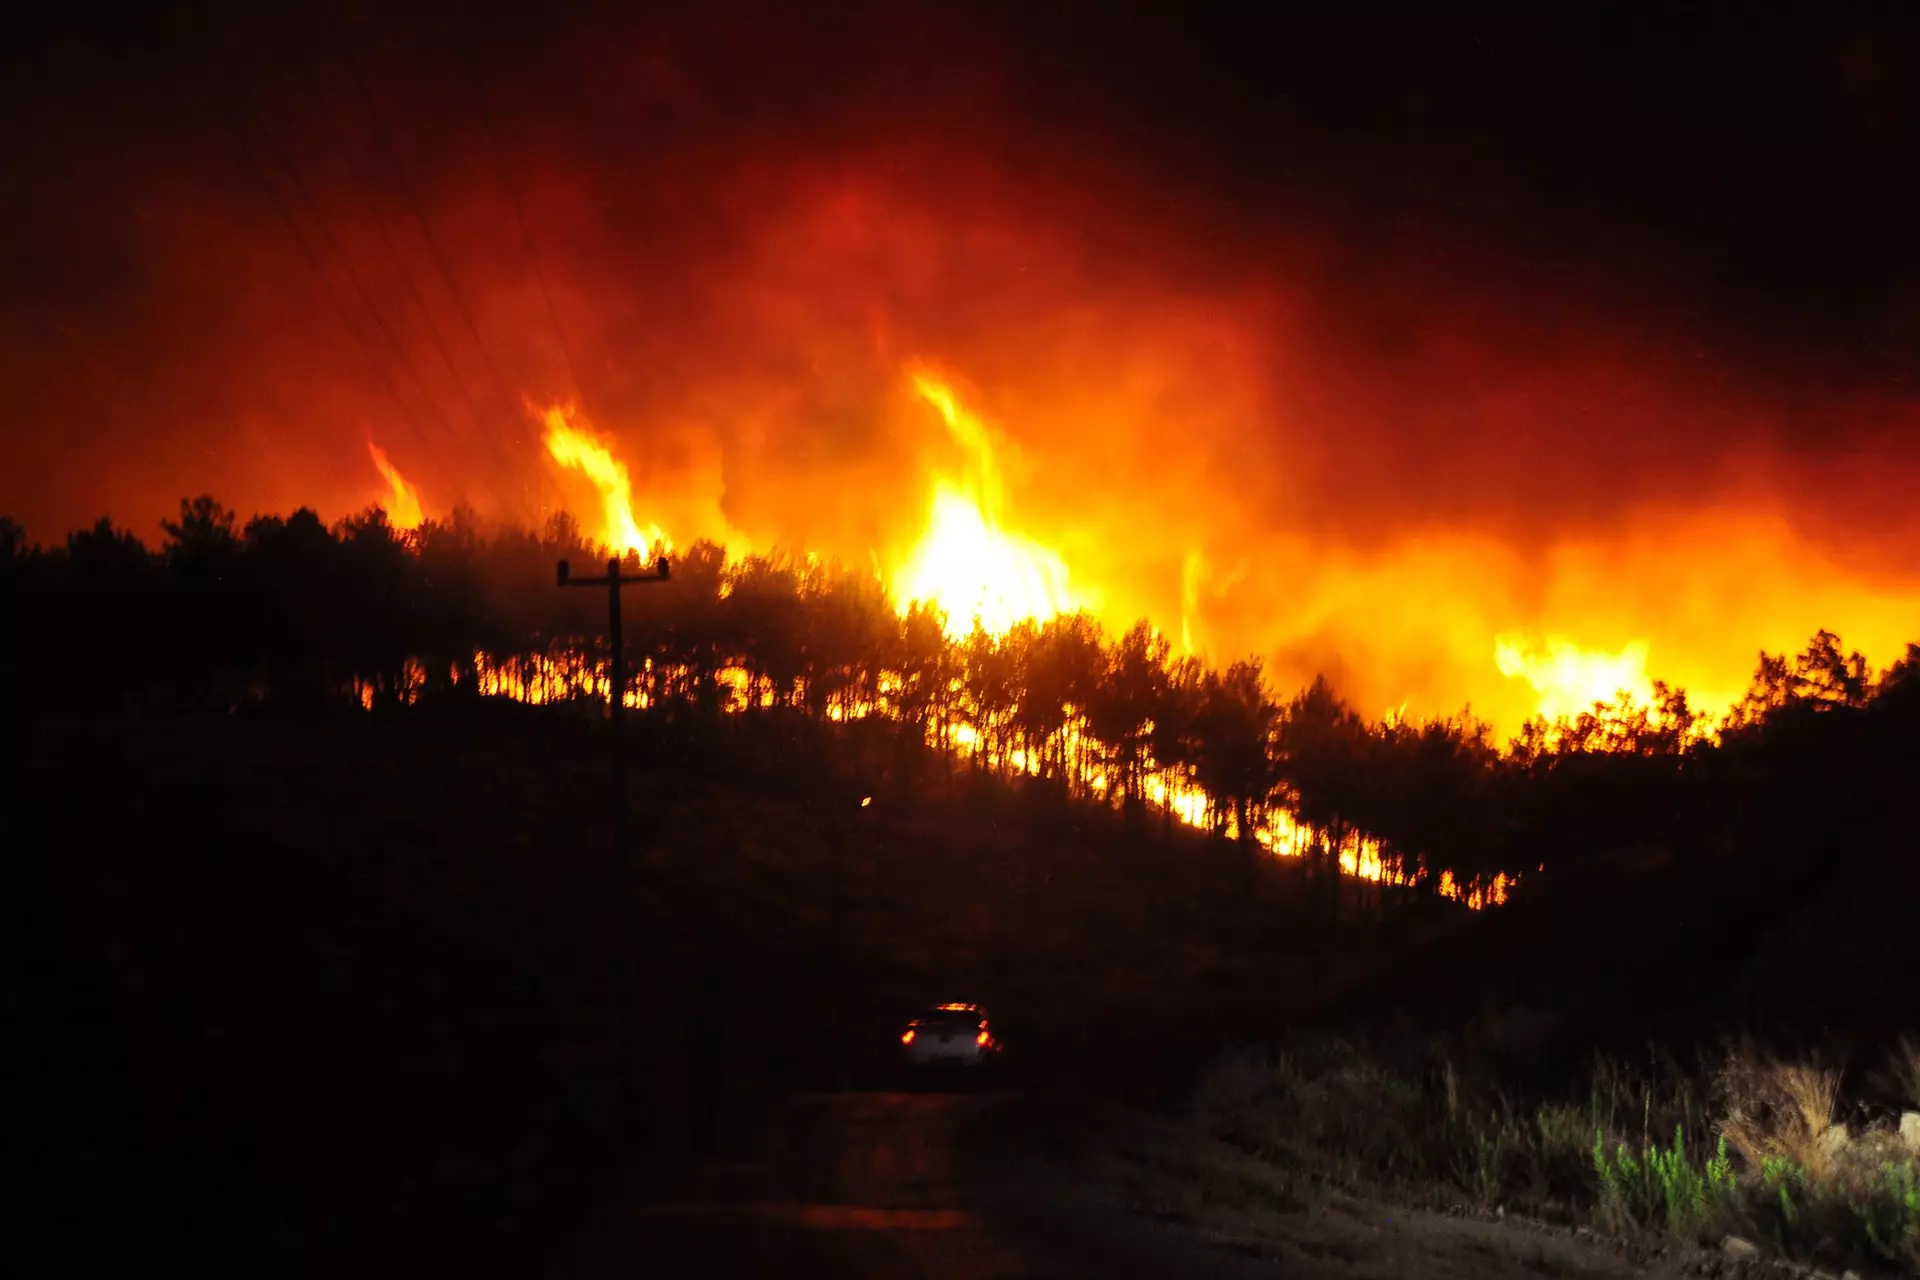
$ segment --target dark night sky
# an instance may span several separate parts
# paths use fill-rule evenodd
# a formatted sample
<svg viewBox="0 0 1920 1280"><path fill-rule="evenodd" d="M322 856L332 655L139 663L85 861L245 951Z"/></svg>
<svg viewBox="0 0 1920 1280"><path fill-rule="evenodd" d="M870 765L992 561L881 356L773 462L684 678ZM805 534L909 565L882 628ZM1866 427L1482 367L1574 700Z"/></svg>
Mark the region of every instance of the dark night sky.
<svg viewBox="0 0 1920 1280"><path fill-rule="evenodd" d="M1036 131L1057 143L1082 137L1245 223L1309 212L1367 244L1408 237L1500 259L1515 273L1570 272L1667 308L1726 343L1818 361L1837 376L1898 379L1912 375L1920 255L1913 252L1920 145L1920 24L1900 11L1812 5L1796 17L1728 5L1724 18L1580 17L1562 9L1529 18L1325 17L1306 7L1260 17L1098 6L946 6L966 19L901 5L827 6L804 18L777 6L521 6L486 17L462 7L364 5L265 18L239 7L163 8L129 20L115 7L64 7L25 21L8 39L4 127L16 198L7 201L8 299L32 296L36 263L80 241L119 164L197 150L195 137L241 108L251 87L324 66L335 42L394 53L441 88L498 79L554 53L627 40L664 50L725 98L704 102L700 127L747 131L799 148L847 126L850 111L874 111L902 123L998 138Z"/></svg>

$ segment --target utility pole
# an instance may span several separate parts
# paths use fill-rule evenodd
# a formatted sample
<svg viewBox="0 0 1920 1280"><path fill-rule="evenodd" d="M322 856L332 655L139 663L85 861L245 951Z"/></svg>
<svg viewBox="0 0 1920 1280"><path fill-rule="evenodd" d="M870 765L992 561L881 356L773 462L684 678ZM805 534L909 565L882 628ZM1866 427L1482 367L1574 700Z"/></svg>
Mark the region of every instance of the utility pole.
<svg viewBox="0 0 1920 1280"><path fill-rule="evenodd" d="M852 821L871 804L871 796L861 796L855 809L850 797L841 796L837 789L829 792L829 958L829 990L832 1012L836 1085L840 1092L851 1091L851 1074L847 1048L845 974L843 869Z"/></svg>
<svg viewBox="0 0 1920 1280"><path fill-rule="evenodd" d="M612 818L613 861L620 891L631 915L627 930L630 940L625 947L616 990L619 1007L613 1015L624 1032L619 1037L621 1085L631 1085L640 1062L635 1019L640 987L640 956L637 919L640 904L638 864L628 842L624 723L626 680L622 628L621 587L628 585L670 581L669 560L661 554L651 573L622 574L620 558L609 558L605 576L581 579L572 577L568 560L558 561L557 580L560 588L606 586L608 594L608 639L610 648L609 723L611 750L610 802Z"/></svg>

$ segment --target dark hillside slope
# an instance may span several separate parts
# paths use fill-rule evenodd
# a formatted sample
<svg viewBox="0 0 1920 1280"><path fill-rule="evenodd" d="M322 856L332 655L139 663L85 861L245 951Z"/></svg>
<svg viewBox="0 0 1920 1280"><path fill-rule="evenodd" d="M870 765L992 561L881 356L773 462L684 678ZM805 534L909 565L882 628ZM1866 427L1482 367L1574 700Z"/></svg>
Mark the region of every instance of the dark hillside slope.
<svg viewBox="0 0 1920 1280"><path fill-rule="evenodd" d="M1065 1072L1082 1088L1132 1086L1078 1067L1083 1045L1131 1035L1133 1052L1092 1059L1119 1070L1152 1069L1167 1042L1207 1043L1311 1002L1324 975L1319 936L1286 867L1256 875L1209 839L987 780L943 779L934 760L799 720L636 727L632 810L653 840L639 909L627 914L610 857L601 726L565 710L506 706L311 720L228 717L40 725L5 797L29 959L8 998L32 1052L6 1118L31 1174L18 1221L35 1224L34 1275L130 1270L164 1259L248 1260L267 1273L509 1272L619 1187L671 1168L686 1146L684 1031L702 971L732 1009L732 1058L749 1079L830 1083L835 917L852 1068L865 1070L919 1003L961 994L989 1002L1026 1067ZM617 1108L606 1072L615 976L637 943L643 1086L638 1110Z"/></svg>
<svg viewBox="0 0 1920 1280"><path fill-rule="evenodd" d="M1868 712L1792 707L1705 755L1694 768L1690 803L1713 817L1711 838L1678 847L1667 830L1645 829L1636 848L1571 864L1554 864L1525 882L1505 909L1462 919L1431 946L1412 950L1346 1004L1342 1017L1366 1019L1395 1014L1437 1033L1476 1016L1496 1021L1519 1009L1532 1031L1516 1052L1537 1067L1568 1063L1597 1049L1633 1052L1656 1040L1678 1051L1708 1048L1725 1035L1755 1036L1792 1050L1872 1044L1914 1028L1920 949L1913 940L1920 886L1920 830L1912 822L1920 775L1913 711L1890 699Z"/></svg>

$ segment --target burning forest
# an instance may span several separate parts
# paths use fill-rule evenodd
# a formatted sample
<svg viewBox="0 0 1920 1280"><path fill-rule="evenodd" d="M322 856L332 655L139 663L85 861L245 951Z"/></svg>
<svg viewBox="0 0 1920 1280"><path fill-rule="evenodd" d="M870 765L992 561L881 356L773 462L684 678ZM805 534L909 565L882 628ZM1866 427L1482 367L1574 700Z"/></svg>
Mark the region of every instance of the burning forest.
<svg viewBox="0 0 1920 1280"><path fill-rule="evenodd" d="M139 216L104 228L150 288L102 282L100 300L23 294L7 345L20 418L59 426L12 449L0 506L41 539L107 515L145 531L183 495L212 492L245 511L386 509L397 529L468 507L489 524L536 528L563 509L619 549L711 541L733 555L775 549L868 570L899 600L937 599L955 632L1084 609L1117 632L1144 618L1185 653L1218 665L1253 656L1283 690L1324 675L1367 716L1475 714L1500 734L1664 681L1716 716L1742 698L1757 652L1791 650L1825 627L1883 666L1900 657L1920 610L1911 503L1913 407L1896 376L1848 376L1819 342L1792 353L1669 302L1632 272L1503 259L1470 227L1442 246L1339 224L1327 199L1271 197L1261 220L1237 214L1239 191L1147 146L1095 145L1071 113L1039 122L978 63L946 65L904 117L880 84L792 112L807 159L770 141L775 109L711 97L732 59L772 57L775 46L701 33L672 57L640 35L595 50L561 35L521 75L472 89L404 74L410 45L367 39L227 101L187 101L230 127L178 141L160 168L118 157L112 173ZM601 162L602 149L630 133L655 148L642 168ZM181 326L162 308L193 296L203 322ZM111 366L114 342L138 342L141 367ZM942 125L971 102L968 132Z"/></svg>
<svg viewBox="0 0 1920 1280"><path fill-rule="evenodd" d="M888 588L880 572L787 552L741 553L702 539L672 556L673 575L627 626L625 707L658 715L806 716L841 726L869 720L924 742L947 766L1031 779L1087 803L1148 808L1260 851L1305 860L1339 880L1415 887L1476 906L1504 901L1512 884L1564 855L1573 833L1515 823L1528 794L1555 795L1554 772L1595 756L1618 755L1623 769L1673 769L1728 751L1795 707L1862 712L1901 700L1920 656L1914 649L1882 672L1823 630L1799 655L1762 656L1740 701L1719 715L1691 703L1686 692L1558 647L1529 676L1547 696L1614 683L1616 692L1528 719L1508 742L1471 716L1364 715L1323 679L1285 696L1256 659L1217 667L1184 653L1147 620L1113 632L1075 599L1058 555L1003 527L982 428L943 386L918 376L914 385L971 446L972 479L933 487L926 526ZM9 522L6 587L30 630L16 639L14 696L31 702L36 686L71 690L84 669L114 661L103 705L167 704L233 710L288 699L389 711L448 698L601 705L612 695L602 613L551 591L550 565L669 555L675 544L631 509L629 472L574 414L545 412L551 454L594 484L604 525L595 533L561 512L539 530L483 528L469 511L402 530L377 506L328 528L311 510L239 521L210 498L183 501L157 552L104 521L50 552L29 546ZM260 633L247 619L280 618L291 634ZM1644 819L1629 808L1607 825L1624 833ZM1501 662L1541 662L1502 641ZM202 646L203 628L229 637L219 647ZM388 466L396 493L413 490Z"/></svg>
<svg viewBox="0 0 1920 1280"><path fill-rule="evenodd" d="M384 974L440 974L400 920L425 901L455 938L498 878L497 935L468 949L472 1028L526 994L529 1080L572 1070L557 1026L578 1015L612 1048L640 983L710 1043L727 969L794 987L767 1007L849 1089L847 1001L886 1022L909 983L957 973L1052 1009L1063 1075L1137 994L1164 1064L1337 1007L1458 1011L1412 991L1584 1010L1561 1056L1654 1017L1596 995L1617 970L1682 1023L1701 990L1738 991L1738 1029L1889 1028L1874 981L1818 983L1803 956L1841 920L1882 919L1909 852L1920 668L1920 255L1909 253L1920 43L1875 20L1568 34L1524 24L1301 26L1188 12L1094 15L1029 6L887 5L845 22L749 2L645 11L177 13L110 29L72 15L7 45L8 194L0 215L0 706L48 742L21 806L68 823L75 870L46 855L50 951L113 999L147 1000L141 948L74 941L119 932L174 946L209 1019L272 966L194 967L209 912L316 985L363 946L369 1020L389 1017ZM1644 1228L1588 1131L1529 1182L1505 1130L1469 1149L1451 1091L1430 1164L1491 1207L1523 1194ZM1848 1175L1711 1155L1687 1083L1673 1153L1785 1242L1768 1197L1831 1183L1821 1214L1894 1203L1863 1155ZM659 1136L660 1114L567 1080L582 1132ZM1920 1257L1908 1183L1904 1225L1819 1229L1865 1258ZM913 995L978 1020L977 1058L1022 1028L959 991ZM1326 1073L1221 1105L1241 1116L1349 1078L1338 1051ZM1269 1083L1319 1058L1263 1048L1244 1060ZM381 1035L439 1024L428 996ZM645 914L651 970L619 950ZM1207 1139L1270 1158L1227 1119ZM1747 1045L1727 1079L1773 1080Z"/></svg>

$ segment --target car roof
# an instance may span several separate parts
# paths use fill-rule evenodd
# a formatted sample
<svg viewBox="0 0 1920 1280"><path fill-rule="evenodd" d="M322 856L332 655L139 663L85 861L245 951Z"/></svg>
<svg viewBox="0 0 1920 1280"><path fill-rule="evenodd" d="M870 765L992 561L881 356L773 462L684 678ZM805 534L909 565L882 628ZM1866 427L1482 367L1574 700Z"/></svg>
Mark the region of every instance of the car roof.
<svg viewBox="0 0 1920 1280"><path fill-rule="evenodd" d="M977 1005L969 1003L948 1003L929 1007L921 1012L920 1017L938 1017L944 1015L971 1014L982 1017L986 1016L984 1009Z"/></svg>

